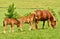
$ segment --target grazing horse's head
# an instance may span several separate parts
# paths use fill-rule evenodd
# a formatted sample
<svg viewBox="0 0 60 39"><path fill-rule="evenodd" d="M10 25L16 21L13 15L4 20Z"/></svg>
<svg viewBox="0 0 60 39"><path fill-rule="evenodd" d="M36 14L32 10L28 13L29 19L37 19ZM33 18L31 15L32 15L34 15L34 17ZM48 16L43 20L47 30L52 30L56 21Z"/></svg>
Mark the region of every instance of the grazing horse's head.
<svg viewBox="0 0 60 39"><path fill-rule="evenodd" d="M17 27L20 27L20 23L16 18L16 23Z"/></svg>
<svg viewBox="0 0 60 39"><path fill-rule="evenodd" d="M54 19L52 19L51 22L52 27L55 28L56 26L56 20Z"/></svg>
<svg viewBox="0 0 60 39"><path fill-rule="evenodd" d="M17 25L18 28L20 25L19 21L16 25Z"/></svg>

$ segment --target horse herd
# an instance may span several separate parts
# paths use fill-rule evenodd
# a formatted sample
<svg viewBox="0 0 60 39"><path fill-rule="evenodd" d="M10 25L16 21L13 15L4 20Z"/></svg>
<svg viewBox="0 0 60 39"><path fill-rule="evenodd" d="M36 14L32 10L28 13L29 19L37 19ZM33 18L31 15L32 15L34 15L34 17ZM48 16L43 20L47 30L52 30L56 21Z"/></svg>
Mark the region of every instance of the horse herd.
<svg viewBox="0 0 60 39"><path fill-rule="evenodd" d="M17 19L11 18L5 18L3 22L3 27L4 31L2 32L6 33L6 28L9 23L11 26L11 31L14 32L14 25L13 27L14 24L18 26L17 27L21 30L22 30L22 25L23 23L27 23L30 24L29 29L30 31L32 28L33 23L35 23L35 27L34 25L35 29L38 29L38 25L39 21L43 21L43 24L42 28L44 28L45 22L46 20L48 24L48 28L50 23L51 23L52 28L55 28L56 24L56 18L55 20L54 16L51 14L52 13L47 10L36 10L32 12L30 12L32 13L27 16L21 16Z"/></svg>

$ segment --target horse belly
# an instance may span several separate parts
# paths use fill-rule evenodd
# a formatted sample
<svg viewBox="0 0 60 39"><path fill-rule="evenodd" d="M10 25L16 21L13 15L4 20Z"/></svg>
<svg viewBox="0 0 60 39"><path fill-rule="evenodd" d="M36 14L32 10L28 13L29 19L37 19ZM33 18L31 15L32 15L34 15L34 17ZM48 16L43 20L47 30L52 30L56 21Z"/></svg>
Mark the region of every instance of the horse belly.
<svg viewBox="0 0 60 39"><path fill-rule="evenodd" d="M41 18L40 21L45 21L49 19L46 18Z"/></svg>

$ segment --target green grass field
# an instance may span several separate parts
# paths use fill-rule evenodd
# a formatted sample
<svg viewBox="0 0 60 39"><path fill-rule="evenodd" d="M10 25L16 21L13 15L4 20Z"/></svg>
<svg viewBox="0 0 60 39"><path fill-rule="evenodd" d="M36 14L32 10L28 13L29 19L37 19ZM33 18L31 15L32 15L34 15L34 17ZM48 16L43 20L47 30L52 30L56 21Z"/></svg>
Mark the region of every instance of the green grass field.
<svg viewBox="0 0 60 39"><path fill-rule="evenodd" d="M5 34L1 33L3 32L3 21L5 17L5 13L7 13L7 8L10 4L14 2L15 4L16 10L18 14L23 15L24 15L33 11L37 9L47 9L49 7L53 9L54 9L54 10L57 15L58 20L60 20L59 17L59 13L57 12L60 12L60 0L0 0L0 39L60 39L60 21L57 21L56 29L53 29L50 25L50 27L49 29L46 22L45 25L45 29L41 29L42 27L42 22L39 22L38 27L40 28L38 30L34 30L30 31L28 30L29 26L29 24L23 24L23 31L18 31L17 27L15 26L14 25L15 30L14 28L15 32L11 33L10 31L9 33L10 26L8 24L6 31L7 29L7 33Z"/></svg>

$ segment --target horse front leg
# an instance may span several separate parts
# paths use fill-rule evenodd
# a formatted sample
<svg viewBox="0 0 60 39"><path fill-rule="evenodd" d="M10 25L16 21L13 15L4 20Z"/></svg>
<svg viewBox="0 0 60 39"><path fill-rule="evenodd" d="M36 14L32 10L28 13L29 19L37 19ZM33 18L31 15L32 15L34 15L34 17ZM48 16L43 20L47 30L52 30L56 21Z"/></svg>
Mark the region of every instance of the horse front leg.
<svg viewBox="0 0 60 39"><path fill-rule="evenodd" d="M20 30L23 31L22 27L22 23L20 26Z"/></svg>
<svg viewBox="0 0 60 39"><path fill-rule="evenodd" d="M30 30L32 30L32 22L28 23L30 24L29 29Z"/></svg>
<svg viewBox="0 0 60 39"><path fill-rule="evenodd" d="M35 28L38 29L38 21L36 21L35 24Z"/></svg>
<svg viewBox="0 0 60 39"><path fill-rule="evenodd" d="M11 26L11 32L14 32L14 27L12 23Z"/></svg>
<svg viewBox="0 0 60 39"><path fill-rule="evenodd" d="M44 29L45 21L43 21L43 24L42 29Z"/></svg>
<svg viewBox="0 0 60 39"><path fill-rule="evenodd" d="M50 27L50 20L48 18L47 24L48 22L48 27Z"/></svg>
<svg viewBox="0 0 60 39"><path fill-rule="evenodd" d="M19 28L17 29L23 31L22 27L22 23L21 23L17 26Z"/></svg>
<svg viewBox="0 0 60 39"><path fill-rule="evenodd" d="M36 29L34 22L30 22L29 30L35 29L34 30Z"/></svg>

